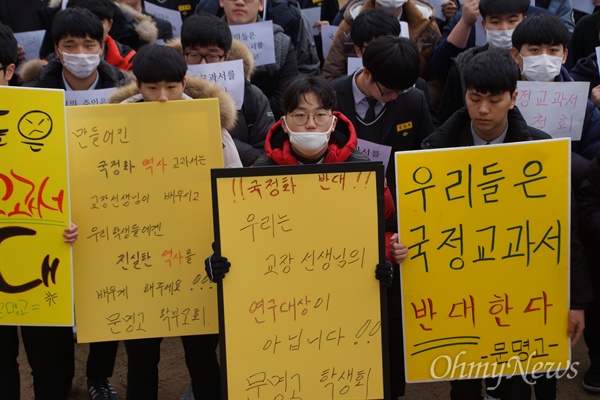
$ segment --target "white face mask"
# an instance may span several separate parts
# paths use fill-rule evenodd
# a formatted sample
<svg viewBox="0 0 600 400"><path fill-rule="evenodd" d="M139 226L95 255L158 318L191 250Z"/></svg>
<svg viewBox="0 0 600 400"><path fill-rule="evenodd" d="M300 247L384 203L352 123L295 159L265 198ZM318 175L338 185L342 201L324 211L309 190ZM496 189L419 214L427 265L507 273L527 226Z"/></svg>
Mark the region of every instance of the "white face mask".
<svg viewBox="0 0 600 400"><path fill-rule="evenodd" d="M381 7L388 10L393 10L397 9L402 6L408 1L406 0L377 0L377 4Z"/></svg>
<svg viewBox="0 0 600 400"><path fill-rule="evenodd" d="M507 30L486 30L487 41L490 46L496 48L506 50L510 50L512 47L512 35L515 29L511 29Z"/></svg>
<svg viewBox="0 0 600 400"><path fill-rule="evenodd" d="M88 78L97 68L100 62L100 53L96 54L69 54L59 50L63 57L63 64L66 69L78 78L83 79Z"/></svg>
<svg viewBox="0 0 600 400"><path fill-rule="evenodd" d="M329 134L337 118L332 118L332 122L329 129L324 132L295 132L290 129L285 116L283 117L286 124L292 146L296 150L304 156L310 157L315 156L327 148L329 140Z"/></svg>
<svg viewBox="0 0 600 400"><path fill-rule="evenodd" d="M552 56L545 54L536 55L521 57L523 61L523 66L522 75L529 81L552 82L559 75L562 63L562 57L558 56Z"/></svg>

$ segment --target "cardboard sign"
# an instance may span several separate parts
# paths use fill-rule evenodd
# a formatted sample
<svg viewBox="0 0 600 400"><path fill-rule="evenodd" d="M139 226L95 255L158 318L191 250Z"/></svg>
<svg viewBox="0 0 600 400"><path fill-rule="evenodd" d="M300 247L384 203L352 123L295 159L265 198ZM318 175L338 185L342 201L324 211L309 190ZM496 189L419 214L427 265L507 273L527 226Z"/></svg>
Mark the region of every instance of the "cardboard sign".
<svg viewBox="0 0 600 400"><path fill-rule="evenodd" d="M67 107L74 219L80 227L80 237L75 250L76 310L79 342L83 342L188 335L218 332L216 287L206 278L203 261L212 252L212 210L210 202L210 168L223 166L218 99L197 100Z"/></svg>
<svg viewBox="0 0 600 400"><path fill-rule="evenodd" d="M570 142L567 138L523 143L396 153L398 199L401 242L408 246L410 257L401 265L406 373L409 382L490 377L569 368L570 346L567 331L569 304L570 202Z"/></svg>
<svg viewBox="0 0 600 400"><path fill-rule="evenodd" d="M0 87L0 325L48 325L73 326L73 313L71 245L64 243L63 232L70 224L70 219L64 101L63 91L59 90Z"/></svg>
<svg viewBox="0 0 600 400"><path fill-rule="evenodd" d="M386 323L379 283L374 276L375 265L385 258L383 238L383 166L378 163L344 163L284 167L286 166L212 170L217 250L231 262L231 268L219 288L219 303L222 365L226 371L226 391L223 398L240 399L304 398L309 399L343 398L384 399L386 349Z"/></svg>

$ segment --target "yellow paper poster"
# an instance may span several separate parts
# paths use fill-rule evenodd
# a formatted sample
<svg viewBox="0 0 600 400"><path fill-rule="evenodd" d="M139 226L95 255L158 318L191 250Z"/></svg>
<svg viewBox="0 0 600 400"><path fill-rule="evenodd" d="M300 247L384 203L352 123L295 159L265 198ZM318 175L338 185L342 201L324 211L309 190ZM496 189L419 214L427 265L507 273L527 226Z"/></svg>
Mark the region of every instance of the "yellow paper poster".
<svg viewBox="0 0 600 400"><path fill-rule="evenodd" d="M66 326L73 325L73 309L71 255L71 246L63 241L62 233L69 225L69 207L64 100L63 91L0 87L0 325L49 325Z"/></svg>
<svg viewBox="0 0 600 400"><path fill-rule="evenodd" d="M212 253L212 212L210 188L210 168L223 166L222 146L218 103L216 99L72 107L67 108L73 203L73 215L80 227L80 239L74 251L76 288L75 295L78 341L85 342L212 333L218 332L216 287L208 280L204 271L204 259Z"/></svg>
<svg viewBox="0 0 600 400"><path fill-rule="evenodd" d="M409 247L409 258L401 265L407 382L458 379L569 369L570 347L566 332L569 306L570 183L569 140L551 140L525 143L413 152L396 153L401 241Z"/></svg>
<svg viewBox="0 0 600 400"><path fill-rule="evenodd" d="M379 282L374 277L375 266L383 257L383 227L378 212L383 206L383 166L369 163L350 163L313 166L285 166L213 171L213 188L216 213L215 229L219 237L220 253L231 261L231 269L224 279L220 297L221 345L222 364L226 370L226 399L254 399L293 398L316 399L340 398L357 399L384 399L384 368L386 335L382 325Z"/></svg>

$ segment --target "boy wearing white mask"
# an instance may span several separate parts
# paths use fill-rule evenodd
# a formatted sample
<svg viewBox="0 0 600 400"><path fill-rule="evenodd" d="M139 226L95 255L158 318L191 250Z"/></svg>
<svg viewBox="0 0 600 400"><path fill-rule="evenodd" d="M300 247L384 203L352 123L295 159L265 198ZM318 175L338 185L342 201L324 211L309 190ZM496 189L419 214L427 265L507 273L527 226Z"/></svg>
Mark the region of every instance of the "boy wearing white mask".
<svg viewBox="0 0 600 400"><path fill-rule="evenodd" d="M52 31L55 53L50 55L47 59L47 64L40 69L40 60L34 60L26 65L22 74L24 86L70 90L87 90L111 88L119 85L124 82L125 77L121 71L102 60L104 30L101 22L96 15L86 9L78 8L71 8L59 11L53 19Z"/></svg>
<svg viewBox="0 0 600 400"><path fill-rule="evenodd" d="M511 56L519 66L521 73L521 80L548 82L570 82L575 81L563 65L566 61L568 53L567 44L570 38L569 32L562 20L555 16L538 14L527 18L515 29L512 39L513 47L511 51ZM593 158L600 149L600 110L592 101L588 99L581 140L573 142L573 151L589 159Z"/></svg>
<svg viewBox="0 0 600 400"><path fill-rule="evenodd" d="M464 5L460 19L446 38L442 39L438 48L434 50L431 62L431 74L446 80L445 86L438 112L438 120L442 123L448 119L453 113L463 107L465 94L463 75L463 70L466 64L477 54L490 48L495 48L508 51L512 48L511 36L516 26L524 20L526 14L530 8L530 0L467 0ZM482 26L487 38L487 45L474 47L474 26L480 14L482 18Z"/></svg>

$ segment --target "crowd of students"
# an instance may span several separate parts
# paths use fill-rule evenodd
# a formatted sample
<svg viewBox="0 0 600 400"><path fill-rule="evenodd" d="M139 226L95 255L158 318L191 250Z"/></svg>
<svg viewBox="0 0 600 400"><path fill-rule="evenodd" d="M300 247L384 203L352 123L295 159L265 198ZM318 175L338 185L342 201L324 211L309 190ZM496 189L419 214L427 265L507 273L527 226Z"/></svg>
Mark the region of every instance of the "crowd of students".
<svg viewBox="0 0 600 400"><path fill-rule="evenodd" d="M291 9L279 8L279 18L286 18L285 27L273 23L276 63L255 67L248 47L232 38L229 26L262 21L265 0L222 0L187 2L168 1L159 3L182 12L181 38L172 39L170 23L147 14L141 0L70 0L63 11L57 1L37 2L29 9L8 0L0 1L0 84L71 90L117 88L109 100L115 103L183 100L193 98L219 98L221 129L225 167L238 167L368 161L368 157L355 149L358 143L389 146L392 154L386 174L385 203L387 262L374 266L375 276L388 291L388 322L391 398L403 397L405 390L399 274L400 265L410 254L398 240L395 211L395 151L482 145L547 139L551 136L528 125L516 106L517 80L549 82L590 81L582 137L572 145L572 192L571 273L569 332L573 345L583 332L592 364L582 380L586 390L600 393L600 302L600 268L597 242L600 238L600 78L595 49L600 43L600 12L592 13L575 26L569 0L499 0L446 1L439 16L428 2L413 0L352 0L338 12L338 29L328 54L323 58L304 18ZM35 399L66 399L74 375L73 344L71 328L21 327L21 334L33 375ZM192 385L184 398L220 399L220 373L216 355L218 335L196 335L181 337ZM127 399L157 399L161 338L124 341L128 357ZM225 90L208 81L187 75L188 65L236 60L244 60L244 102L239 111ZM89 394L94 399L119 399L110 382L119 342L91 343L86 372ZM0 399L20 399L17 327L0 325ZM451 381L451 399L529 399L533 389L522 378L504 379L498 389L482 393L481 380ZM10 27L17 31L43 27L48 31L39 59L19 65L23 55ZM204 262L208 276L215 282L224 278L232 266L223 255L213 255ZM556 379L542 378L534 385L536 399L556 399ZM322 0L328 15L315 25L335 24L337 4ZM476 47L476 23L480 19L488 44ZM347 74L348 57L362 57L362 68ZM65 231L65 241L73 244L77 235L76 225ZM583 30L587 43L572 43ZM270 7L291 7L276 0ZM408 34L401 32L401 26L408 27Z"/></svg>

